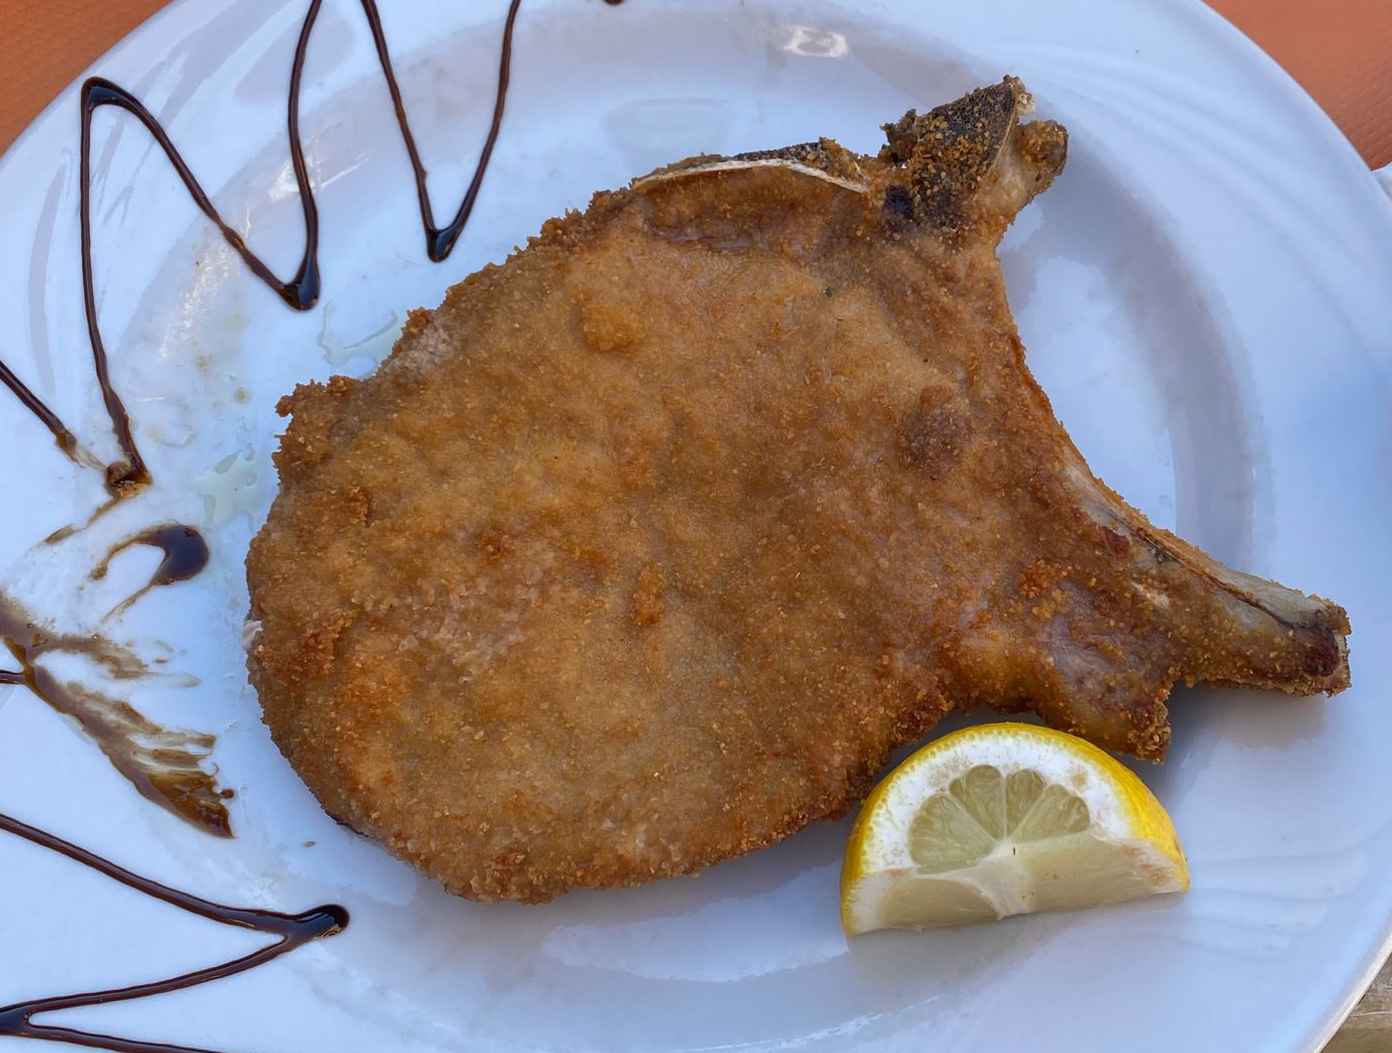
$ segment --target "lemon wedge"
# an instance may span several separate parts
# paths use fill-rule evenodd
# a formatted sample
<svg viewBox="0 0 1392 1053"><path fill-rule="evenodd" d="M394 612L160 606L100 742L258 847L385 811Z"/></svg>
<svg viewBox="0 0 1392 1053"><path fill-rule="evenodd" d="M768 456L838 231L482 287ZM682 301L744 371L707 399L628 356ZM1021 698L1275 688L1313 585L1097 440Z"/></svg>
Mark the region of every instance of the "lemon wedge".
<svg viewBox="0 0 1392 1053"><path fill-rule="evenodd" d="M1188 867L1170 818L1151 792L1130 770L1101 750L1075 736L1019 722L969 727L929 744L906 759L868 797L851 833L841 879L842 924L850 936L884 928L927 928L995 920L1015 914L1088 907L1188 889Z"/></svg>

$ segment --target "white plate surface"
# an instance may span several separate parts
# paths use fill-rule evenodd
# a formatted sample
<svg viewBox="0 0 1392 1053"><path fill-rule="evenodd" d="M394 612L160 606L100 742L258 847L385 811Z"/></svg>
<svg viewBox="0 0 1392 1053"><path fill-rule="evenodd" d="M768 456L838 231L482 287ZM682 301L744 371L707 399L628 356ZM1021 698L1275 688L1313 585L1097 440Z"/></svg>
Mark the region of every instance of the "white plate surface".
<svg viewBox="0 0 1392 1053"><path fill-rule="evenodd" d="M164 881L221 900L296 910L335 900L353 912L349 931L249 974L169 997L55 1015L48 1022L228 1050L345 1050L1316 1050L1375 970L1392 920L1392 730L1389 586L1392 582L1392 208L1336 129L1270 61L1197 2L921 4L915 0L525 1L505 126L470 228L446 264L426 262L403 152L359 6L328 0L310 49L301 119L323 218L324 298L313 311L295 315L253 279L192 207L144 131L108 109L96 117L93 209L99 306L113 367L158 484L65 545L34 549L34 542L100 503L100 479L63 461L45 431L0 392L0 582L43 616L82 629L150 574L154 550L125 553L103 583L83 580L112 539L167 518L199 524L214 550L205 574L145 598L108 631L179 675L136 686L133 701L158 720L213 731L238 837L221 843L187 828L133 793L93 745L25 691L0 687L0 807ZM1178 691L1170 762L1141 772L1172 812L1193 862L1188 897L932 935L884 934L848 945L837 927L836 890L844 824L821 824L777 847L688 879L623 892L575 894L541 908L458 901L326 818L269 741L242 667L243 554L274 493L275 399L300 380L367 371L387 349L407 307L437 303L444 289L592 193L684 155L776 146L824 135L871 152L881 123L1007 73L1018 73L1073 135L1067 171L1016 223L1002 252L1011 301L1035 371L1094 470L1150 515L1235 566L1338 599L1353 618L1353 689L1331 703L1214 690ZM285 83L303 0L183 0L143 26L92 70L132 87L159 113L224 212L281 274L294 270L302 234L283 132ZM0 161L3 356L95 451L115 456L87 356L78 277L77 88L68 89ZM0 838L0 1001L148 980L224 959L258 941L154 904L11 836ZM503 0L458 4L393 0L383 15L440 214L453 210L491 111Z"/></svg>

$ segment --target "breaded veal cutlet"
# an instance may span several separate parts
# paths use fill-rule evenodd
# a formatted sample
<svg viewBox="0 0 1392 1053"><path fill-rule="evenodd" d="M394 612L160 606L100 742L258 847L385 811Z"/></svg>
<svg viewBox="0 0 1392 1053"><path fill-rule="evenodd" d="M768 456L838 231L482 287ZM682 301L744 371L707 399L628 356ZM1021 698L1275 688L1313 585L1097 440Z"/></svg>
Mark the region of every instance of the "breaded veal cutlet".
<svg viewBox="0 0 1392 1053"><path fill-rule="evenodd" d="M687 873L773 843L858 801L895 748L919 738L950 710L982 704L1025 710L1107 748L1160 760L1170 737L1165 701L1176 682L1211 681L1305 694L1347 687L1346 614L1334 604L1227 568L1148 521L1090 473L1026 366L994 250L1013 216L1060 173L1066 156L1066 131L1054 122L1020 123L1031 102L1019 80L1011 78L890 126L878 157L854 155L830 140L731 158L699 157L662 169L545 226L525 249L455 285L436 311L414 311L392 355L371 377L300 386L279 408L292 417L276 458L282 489L246 561L256 634L248 665L274 739L327 810L467 898L542 901L573 888L621 886Z"/></svg>

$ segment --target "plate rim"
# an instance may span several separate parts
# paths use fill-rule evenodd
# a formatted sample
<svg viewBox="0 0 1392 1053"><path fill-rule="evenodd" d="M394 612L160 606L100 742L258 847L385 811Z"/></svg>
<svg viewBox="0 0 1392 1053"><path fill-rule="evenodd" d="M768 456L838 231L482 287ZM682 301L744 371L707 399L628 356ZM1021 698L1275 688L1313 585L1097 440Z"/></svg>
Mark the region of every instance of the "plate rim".
<svg viewBox="0 0 1392 1053"><path fill-rule="evenodd" d="M1379 182L1378 173L1392 173L1392 163L1379 170L1370 169L1345 133L1311 95L1281 64L1221 13L1201 0L1142 0L1146 6L1193 20L1201 33L1218 41L1234 64L1260 75L1265 85L1280 92L1278 106L1300 116L1308 128L1318 128L1323 139L1317 146L1333 155L1348 178L1350 191L1377 203L1366 209L1370 220L1383 226L1392 239L1392 202ZM151 33L162 30L197 10L201 16L235 7L237 0L221 0L216 5L192 0L168 0L81 69L36 112L0 154L0 172L17 163L22 150L51 123L59 120L59 110L70 103L84 80L117 59ZM1317 1053L1339 1032L1382 969L1392 960L1392 911L1379 919L1382 934L1376 950L1354 978L1342 1001L1328 1008L1324 1026L1313 1034L1306 1053ZM879 0L875 7L911 23L924 18L911 0ZM835 7L840 0L811 0L814 6ZM303 5L304 0L280 0L281 6ZM779 6L791 0L766 0Z"/></svg>
<svg viewBox="0 0 1392 1053"><path fill-rule="evenodd" d="M1182 0L1182 4L1192 18L1206 23L1209 30L1282 91L1283 103L1296 108L1325 133L1325 138L1349 171L1352 182L1379 199L1370 211L1380 216L1392 236L1392 198L1384 193L1377 172L1392 172L1392 163L1379 170L1371 169L1348 137L1329 114L1297 80L1271 55L1233 23L1202 0ZM1331 1008L1324 1027L1315 1034L1304 1053L1320 1053L1342 1028L1384 968L1392 962L1392 913L1381 918L1382 935L1378 948L1353 981L1342 1001Z"/></svg>

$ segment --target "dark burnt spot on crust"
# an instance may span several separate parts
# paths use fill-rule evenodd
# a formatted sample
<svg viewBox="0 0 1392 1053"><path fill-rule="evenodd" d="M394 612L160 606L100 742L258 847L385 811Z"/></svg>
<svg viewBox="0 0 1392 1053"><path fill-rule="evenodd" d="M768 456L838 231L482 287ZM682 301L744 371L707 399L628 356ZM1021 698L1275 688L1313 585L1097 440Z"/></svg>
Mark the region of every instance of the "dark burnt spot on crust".
<svg viewBox="0 0 1392 1053"><path fill-rule="evenodd" d="M913 221L914 214L913 198L909 188L898 185L891 185L886 188L881 211L887 226L894 230Z"/></svg>
<svg viewBox="0 0 1392 1053"><path fill-rule="evenodd" d="M971 423L948 403L950 393L940 388L924 388L918 401L901 422L897 436L897 451L900 463L906 468L918 471L935 481L942 479L958 462L970 436Z"/></svg>
<svg viewBox="0 0 1392 1053"><path fill-rule="evenodd" d="M1341 655L1333 639L1327 636L1316 636L1311 639L1309 649L1304 656L1303 665L1303 672L1309 676L1322 679L1332 676L1340 665Z"/></svg>
<svg viewBox="0 0 1392 1053"><path fill-rule="evenodd" d="M742 161L779 160L789 160L801 163L814 163L819 144L815 142L805 142L780 148L751 151L734 155L729 160Z"/></svg>

